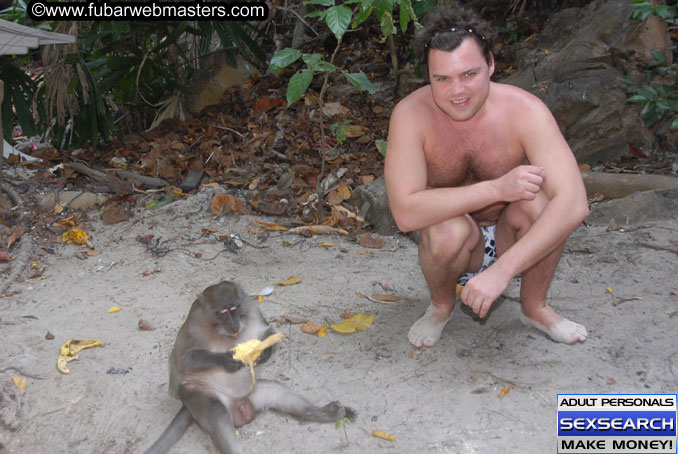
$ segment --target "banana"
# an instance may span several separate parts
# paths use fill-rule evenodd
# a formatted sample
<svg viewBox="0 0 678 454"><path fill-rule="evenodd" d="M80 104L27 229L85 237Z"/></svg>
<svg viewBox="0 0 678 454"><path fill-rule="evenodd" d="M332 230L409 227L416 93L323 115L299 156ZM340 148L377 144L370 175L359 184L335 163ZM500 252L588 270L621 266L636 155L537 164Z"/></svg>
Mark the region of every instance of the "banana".
<svg viewBox="0 0 678 454"><path fill-rule="evenodd" d="M65 374L71 373L67 365L67 364L73 361L79 360L77 353L84 349L102 346L104 345L101 341L94 339L70 339L61 346L57 362L57 367L59 371Z"/></svg>

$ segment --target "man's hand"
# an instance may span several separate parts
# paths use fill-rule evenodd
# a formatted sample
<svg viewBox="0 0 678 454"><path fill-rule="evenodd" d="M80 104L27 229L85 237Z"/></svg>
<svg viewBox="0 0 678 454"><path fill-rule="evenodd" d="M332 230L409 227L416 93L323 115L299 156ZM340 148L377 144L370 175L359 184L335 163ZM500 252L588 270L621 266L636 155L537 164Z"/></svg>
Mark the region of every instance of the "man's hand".
<svg viewBox="0 0 678 454"><path fill-rule="evenodd" d="M522 200L532 200L536 197L536 193L539 191L544 180L543 176L544 168L530 165L522 165L515 168L503 176L496 180L499 186L500 194L503 200L510 203Z"/></svg>
<svg viewBox="0 0 678 454"><path fill-rule="evenodd" d="M495 271L490 267L469 280L466 284L460 296L463 303L470 307L480 318L484 318L487 314L494 301L502 294L509 284L511 277L503 276Z"/></svg>

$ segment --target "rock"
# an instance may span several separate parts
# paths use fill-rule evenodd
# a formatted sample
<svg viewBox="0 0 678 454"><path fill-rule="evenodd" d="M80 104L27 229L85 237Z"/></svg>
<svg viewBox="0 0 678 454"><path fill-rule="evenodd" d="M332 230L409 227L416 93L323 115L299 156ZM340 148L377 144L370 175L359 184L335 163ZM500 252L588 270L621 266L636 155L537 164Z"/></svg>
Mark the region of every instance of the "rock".
<svg viewBox="0 0 678 454"><path fill-rule="evenodd" d="M370 205L364 217L367 222L374 226L376 232L382 235L392 235L399 232L389 206L384 177L382 176L367 184L360 186L354 190L351 199L352 204L360 209L368 201Z"/></svg>
<svg viewBox="0 0 678 454"><path fill-rule="evenodd" d="M678 220L678 188L638 192L626 197L600 203L592 208L590 216L587 220L587 224L604 226L614 224L618 225L639 224L650 222L672 220Z"/></svg>
<svg viewBox="0 0 678 454"><path fill-rule="evenodd" d="M630 96L621 77L625 75L641 75L645 73L647 64L652 60L651 51L660 50L670 57L668 30L663 20L652 16L644 21L630 21L631 8L627 0L598 0L581 9L567 9L553 15L548 21L541 36L529 43L530 49L523 49L519 72L502 81L526 89L541 98L552 111L564 135L580 162L596 163L610 159L617 159L628 152L628 143L648 153L653 139L651 133L643 125L638 105L630 105L625 100Z"/></svg>

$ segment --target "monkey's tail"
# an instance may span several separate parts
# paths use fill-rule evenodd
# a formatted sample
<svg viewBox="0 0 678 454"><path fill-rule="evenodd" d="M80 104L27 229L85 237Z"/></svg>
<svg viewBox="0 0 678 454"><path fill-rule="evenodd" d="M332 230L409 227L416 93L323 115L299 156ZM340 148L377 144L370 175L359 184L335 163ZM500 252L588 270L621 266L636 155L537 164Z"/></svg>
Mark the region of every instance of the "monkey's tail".
<svg viewBox="0 0 678 454"><path fill-rule="evenodd" d="M154 444L144 453L146 454L166 454L181 438L191 425L193 421L191 414L184 405L176 415L169 425Z"/></svg>

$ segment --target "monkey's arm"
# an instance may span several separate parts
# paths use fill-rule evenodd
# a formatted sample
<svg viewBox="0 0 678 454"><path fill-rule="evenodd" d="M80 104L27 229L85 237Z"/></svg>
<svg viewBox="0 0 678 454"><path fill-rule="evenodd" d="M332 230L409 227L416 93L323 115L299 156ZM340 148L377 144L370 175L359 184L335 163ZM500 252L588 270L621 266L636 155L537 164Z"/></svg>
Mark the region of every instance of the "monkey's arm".
<svg viewBox="0 0 678 454"><path fill-rule="evenodd" d="M233 353L230 351L222 353L212 352L201 349L189 349L185 355L183 361L187 369L194 371L202 371L217 368L225 369L228 372L236 372L245 365L240 361L233 359ZM265 353L265 352L262 353L262 357Z"/></svg>

